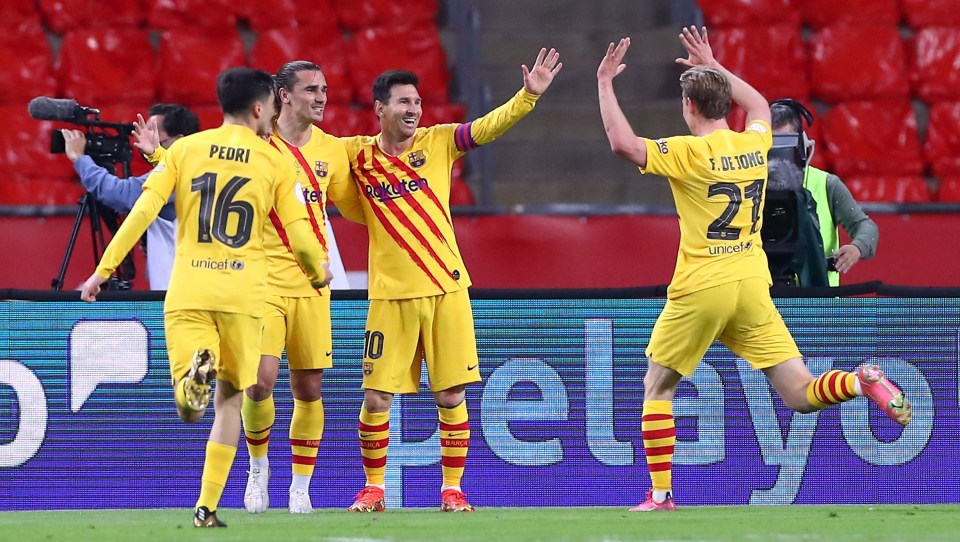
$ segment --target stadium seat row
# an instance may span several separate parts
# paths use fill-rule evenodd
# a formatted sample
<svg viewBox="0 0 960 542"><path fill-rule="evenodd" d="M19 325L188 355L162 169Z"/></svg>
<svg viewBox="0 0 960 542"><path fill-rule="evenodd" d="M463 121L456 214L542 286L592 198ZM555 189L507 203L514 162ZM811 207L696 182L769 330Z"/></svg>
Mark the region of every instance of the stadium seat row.
<svg viewBox="0 0 960 542"><path fill-rule="evenodd" d="M711 38L718 58L724 65L756 86L763 94L774 98L788 96L803 100L812 98L827 103L836 103L841 101L915 97L927 102L960 99L960 71L954 67L960 64L960 25L921 28L904 41L897 26L872 24L858 25L848 24L827 26L814 33L808 42L803 42L801 26L785 24L717 27Z"/></svg>
<svg viewBox="0 0 960 542"><path fill-rule="evenodd" d="M181 28L200 28L207 32L231 32L240 20L256 32L279 28L298 26L321 32L339 29L350 32L403 20L410 23L433 25L438 13L438 0L272 0L268 3L255 0L131 0L120 2L107 2L95 0L21 0L0 3L0 27L9 28L27 20L37 23L41 21L54 33L63 34L75 30L97 27L110 28L148 28L162 30Z"/></svg>
<svg viewBox="0 0 960 542"><path fill-rule="evenodd" d="M809 137L816 141L812 165L835 173L845 180L847 176L879 175L929 175L940 178L960 175L960 101L938 102L929 107L925 133L921 144L916 113L910 101L905 99L843 102L829 109L810 126L805 128ZM732 125L743 127L743 111L737 108Z"/></svg>
<svg viewBox="0 0 960 542"><path fill-rule="evenodd" d="M195 109L205 129L221 123L215 95L215 76L228 66L247 65L274 72L286 61L303 57L322 65L330 89L322 128L335 135L373 134L380 130L370 108L372 82L379 73L392 67L412 70L421 78L420 90L425 102L421 125L463 121L465 106L448 102L450 76L435 23L438 10L437 0L279 0L268 5L250 0L138 0L111 4L89 0L39 0L0 4L0 63L8 68L0 84L0 110L6 114L9 130L0 136L0 166L15 173L0 186L0 205L62 205L74 203L81 191L67 159L49 153L50 133L56 128L77 126L30 119L26 113L26 102L38 95L70 97L85 106L99 108L103 121L128 122L156 101L183 103ZM462 167L454 171L453 204L473 204L472 191L462 180ZM258 33L250 48L236 27L239 20ZM135 156L131 164L134 176L149 172L149 164Z"/></svg>
<svg viewBox="0 0 960 542"><path fill-rule="evenodd" d="M866 201L920 202L938 197L940 201L956 201L955 180L960 174L960 74L955 67L960 65L960 12L951 0L698 0L706 22L713 30L711 38L718 60L756 86L770 100L787 97L820 102L822 116L807 132L818 143L812 164L839 174L859 199ZM736 108L729 120L736 129L743 126L743 111ZM936 193L932 193L923 175L933 176L943 180ZM918 110L926 124L918 129Z"/></svg>
<svg viewBox="0 0 960 542"><path fill-rule="evenodd" d="M702 9L707 26L735 26L747 24L769 25L774 24L806 25L815 30L838 24L860 24L869 19L871 24L894 25L903 22L914 29L929 26L960 26L960 12L956 8L956 0L697 0L698 5Z"/></svg>
<svg viewBox="0 0 960 542"><path fill-rule="evenodd" d="M0 104L25 103L35 95L68 96L83 104L104 104L118 101L145 102L156 100L194 105L215 104L215 77L221 71L230 66L248 65L274 72L285 62L297 58L313 59L324 67L330 90L329 100L334 104L372 103L371 86L377 75L388 68L408 69L420 75L423 100L431 104L447 104L450 78L437 28L429 26L384 26L365 29L346 40L336 31L321 39L308 28L265 31L259 35L251 50L248 60L240 34L236 31L213 36L194 30L169 30L159 34L159 48L155 53L148 30L95 28L70 31L63 37L55 63L51 61L51 52L42 28L36 24L26 22L0 35L0 59L10 75L0 80Z"/></svg>

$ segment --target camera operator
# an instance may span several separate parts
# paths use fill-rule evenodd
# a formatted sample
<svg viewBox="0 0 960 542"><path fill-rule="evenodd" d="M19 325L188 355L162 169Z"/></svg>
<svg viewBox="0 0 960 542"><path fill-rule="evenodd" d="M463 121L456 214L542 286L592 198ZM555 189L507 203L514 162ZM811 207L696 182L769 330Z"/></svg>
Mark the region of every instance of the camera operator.
<svg viewBox="0 0 960 542"><path fill-rule="evenodd" d="M768 158L768 180L766 190L766 201L762 234L764 250L767 254L772 278L775 285L805 286L828 286L828 272L824 254L823 243L820 233L816 202L808 190L803 187L803 175L802 164L793 159L786 159L772 148ZM792 230L793 234L786 234Z"/></svg>
<svg viewBox="0 0 960 542"><path fill-rule="evenodd" d="M840 274L848 272L859 260L871 258L875 255L879 236L877 224L866 215L838 176L808 165L813 153L813 141L807 139L803 130L803 118L810 124L814 118L800 102L790 99L784 99L771 102L772 128L774 134L796 134L806 147L803 151L803 187L808 190L815 202L824 255L828 262L834 259L834 267L828 271L829 286L839 286ZM842 226L852 240L850 244L840 246L838 224Z"/></svg>
<svg viewBox="0 0 960 542"><path fill-rule="evenodd" d="M136 177L118 178L108 170L96 164L91 157L85 154L86 138L83 131L64 129L65 154L73 163L83 185L90 194L105 205L121 213L128 213L141 193L143 184L150 173ZM152 154L157 144L166 148L179 138L199 131L199 119L192 111L183 106L175 104L156 104L148 110L149 119L145 124L142 120L138 124L136 147L146 154ZM147 273L151 290L167 290L175 251L176 229L176 216L172 200L161 211L158 219L147 230Z"/></svg>

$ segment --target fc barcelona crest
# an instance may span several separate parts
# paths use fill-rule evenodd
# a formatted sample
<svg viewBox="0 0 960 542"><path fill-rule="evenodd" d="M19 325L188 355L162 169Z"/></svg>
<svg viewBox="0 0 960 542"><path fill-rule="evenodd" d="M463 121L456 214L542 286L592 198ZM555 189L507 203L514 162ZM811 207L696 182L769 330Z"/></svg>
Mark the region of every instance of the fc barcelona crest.
<svg viewBox="0 0 960 542"><path fill-rule="evenodd" d="M420 150L408 154L408 161L411 167L418 168L424 165L426 161L426 157L424 155L424 151Z"/></svg>
<svg viewBox="0 0 960 542"><path fill-rule="evenodd" d="M315 161L315 172L317 176L323 178L327 176L328 172L328 163L321 161Z"/></svg>
<svg viewBox="0 0 960 542"><path fill-rule="evenodd" d="M363 374L368 376L372 374L374 369L373 368L373 363L371 362L363 362L362 366Z"/></svg>

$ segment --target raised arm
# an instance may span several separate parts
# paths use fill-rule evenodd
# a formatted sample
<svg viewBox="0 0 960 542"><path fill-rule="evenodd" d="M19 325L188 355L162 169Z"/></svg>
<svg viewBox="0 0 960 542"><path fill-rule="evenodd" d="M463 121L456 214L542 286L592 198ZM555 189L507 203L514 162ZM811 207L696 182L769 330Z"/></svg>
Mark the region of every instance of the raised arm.
<svg viewBox="0 0 960 542"><path fill-rule="evenodd" d="M635 134L620 106L613 87L613 79L627 68L622 62L624 56L630 45L630 38L622 38L618 44L610 43L597 72L599 98L601 115L605 131L612 151L620 157L642 167L646 167L647 157L646 142Z"/></svg>
<svg viewBox="0 0 960 542"><path fill-rule="evenodd" d="M493 141L505 132L533 109L537 100L549 87L563 65L559 60L559 53L554 49L548 50L542 47L532 67L528 68L525 64L521 66L523 77L523 88L507 102L472 122L461 125L456 129L455 136L456 145L459 151L464 152Z"/></svg>
<svg viewBox="0 0 960 542"><path fill-rule="evenodd" d="M676 62L688 67L701 66L709 67L720 71L730 81L733 100L746 111L746 121L760 120L769 124L771 120L771 115L768 103L763 95L746 82L728 70L715 59L708 38L706 26L699 31L694 25L687 28L683 28L679 36L681 42L687 51L688 59L678 58Z"/></svg>

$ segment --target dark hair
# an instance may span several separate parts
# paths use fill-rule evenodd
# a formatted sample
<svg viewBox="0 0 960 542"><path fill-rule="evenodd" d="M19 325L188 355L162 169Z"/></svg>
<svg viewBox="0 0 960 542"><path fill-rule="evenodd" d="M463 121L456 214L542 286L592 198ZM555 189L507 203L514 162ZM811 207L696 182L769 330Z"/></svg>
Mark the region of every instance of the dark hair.
<svg viewBox="0 0 960 542"><path fill-rule="evenodd" d="M725 118L731 111L732 92L730 83L720 71L710 68L698 66L690 68L683 73L680 78L682 93L695 104L700 114L706 118L714 120Z"/></svg>
<svg viewBox="0 0 960 542"><path fill-rule="evenodd" d="M219 74L217 80L217 96L222 112L226 115L243 115L255 102L263 100L274 95L274 83L272 75L262 70L256 70L244 67L236 67L224 71Z"/></svg>
<svg viewBox="0 0 960 542"><path fill-rule="evenodd" d="M318 65L312 62L304 60L294 60L286 63L279 69L275 77L275 81L277 89L284 88L291 91L297 80L297 73L301 71L322 71Z"/></svg>
<svg viewBox="0 0 960 542"><path fill-rule="evenodd" d="M147 113L150 116L163 115L162 129L170 136L186 136L200 131L200 124L199 119L196 114L187 107L177 104L173 104L157 103L150 107Z"/></svg>
<svg viewBox="0 0 960 542"><path fill-rule="evenodd" d="M373 85L373 99L385 103L389 101L392 87L398 85L412 85L416 88L419 84L419 79L414 73L402 70L389 70L382 73L376 80Z"/></svg>
<svg viewBox="0 0 960 542"><path fill-rule="evenodd" d="M771 114L771 126L774 130L788 127L793 131L798 133L803 131L803 120L806 120L808 126L813 124L813 116L809 109L802 103L796 100L789 98L785 98L776 100L770 104Z"/></svg>

